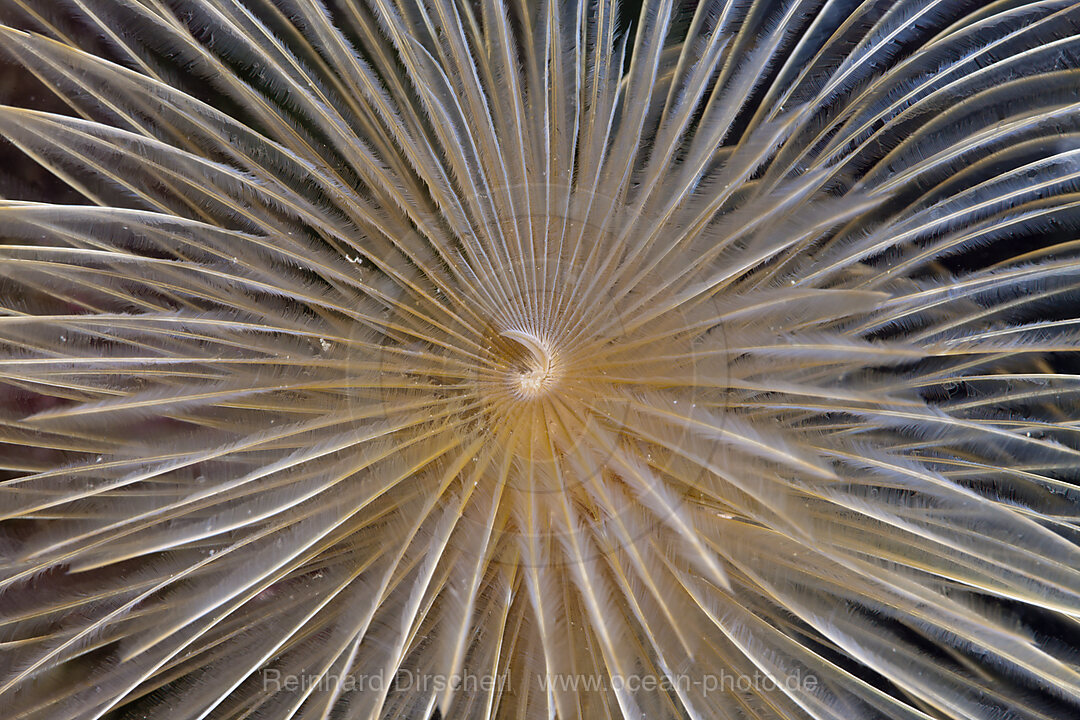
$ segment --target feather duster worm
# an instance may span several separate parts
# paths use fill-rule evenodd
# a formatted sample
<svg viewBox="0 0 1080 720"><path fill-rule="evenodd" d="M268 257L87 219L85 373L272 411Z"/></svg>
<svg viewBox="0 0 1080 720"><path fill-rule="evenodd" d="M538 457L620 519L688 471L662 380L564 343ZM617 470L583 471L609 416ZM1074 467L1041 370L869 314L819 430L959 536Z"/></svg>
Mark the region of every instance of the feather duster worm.
<svg viewBox="0 0 1080 720"><path fill-rule="evenodd" d="M1080 7L1072 0L864 0L647 0L635 15L606 0L71 0L4 0L0 47L68 105L48 113L16 98L0 109L0 134L78 193L57 204L27 192L0 203L0 376L6 386L0 435L0 700L5 718L687 718L1062 718L1080 711L1076 621L1080 613L1078 375L1072 373L1080 282L1076 232L1080 211Z"/></svg>

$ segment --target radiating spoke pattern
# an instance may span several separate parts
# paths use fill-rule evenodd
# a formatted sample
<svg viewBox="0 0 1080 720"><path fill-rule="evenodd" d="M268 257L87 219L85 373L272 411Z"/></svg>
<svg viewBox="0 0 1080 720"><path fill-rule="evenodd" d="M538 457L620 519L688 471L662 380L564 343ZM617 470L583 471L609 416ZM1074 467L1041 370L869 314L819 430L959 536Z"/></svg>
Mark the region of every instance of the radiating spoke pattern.
<svg viewBox="0 0 1080 720"><path fill-rule="evenodd" d="M0 0L0 49L66 103L69 113L0 106L0 135L79 193L81 204L49 204L27 194L0 201L0 712L11 720L129 718L454 718L1061 719L1080 712L1080 412L1080 375L1070 374L1080 334L1080 7L1072 0L645 0L638 9L592 0Z"/></svg>

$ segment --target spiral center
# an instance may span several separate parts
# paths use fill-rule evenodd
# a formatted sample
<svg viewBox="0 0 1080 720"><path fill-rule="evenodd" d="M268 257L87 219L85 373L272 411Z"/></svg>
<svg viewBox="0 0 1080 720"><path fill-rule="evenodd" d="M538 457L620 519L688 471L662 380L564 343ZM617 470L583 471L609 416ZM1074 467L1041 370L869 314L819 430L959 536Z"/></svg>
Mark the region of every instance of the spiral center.
<svg viewBox="0 0 1080 720"><path fill-rule="evenodd" d="M524 331L510 330L501 334L524 348L527 352L524 364L512 374L511 380L517 394L526 398L536 398L544 394L556 383L559 372L557 355L546 340L536 334Z"/></svg>

